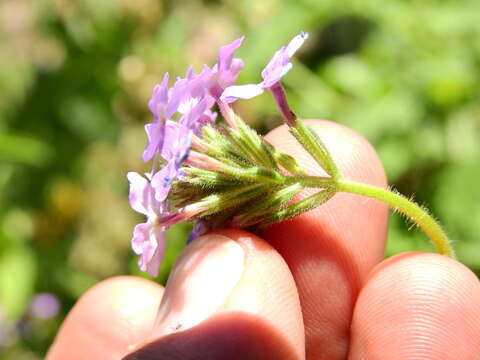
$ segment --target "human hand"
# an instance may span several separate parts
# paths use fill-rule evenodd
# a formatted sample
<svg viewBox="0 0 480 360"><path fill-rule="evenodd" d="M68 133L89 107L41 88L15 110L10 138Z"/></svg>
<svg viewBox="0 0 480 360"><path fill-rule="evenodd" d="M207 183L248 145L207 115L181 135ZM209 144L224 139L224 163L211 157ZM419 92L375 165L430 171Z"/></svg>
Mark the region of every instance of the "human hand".
<svg viewBox="0 0 480 360"><path fill-rule="evenodd" d="M348 194L339 194L322 206L291 220L274 225L260 237L238 230L217 231L194 241L178 259L165 290L155 283L138 278L124 277L104 281L87 292L78 302L65 321L48 355L47 360L67 359L233 359L310 359L478 359L480 353L480 283L474 274L460 263L441 255L420 253L404 253L383 261L383 254L386 237L387 207L375 201ZM366 141L351 130L330 122L319 121L310 123L331 151L343 174L348 178L379 186L387 186L383 170L374 151ZM318 167L296 143L284 126L267 135L268 141L294 156L305 167L314 173Z"/></svg>

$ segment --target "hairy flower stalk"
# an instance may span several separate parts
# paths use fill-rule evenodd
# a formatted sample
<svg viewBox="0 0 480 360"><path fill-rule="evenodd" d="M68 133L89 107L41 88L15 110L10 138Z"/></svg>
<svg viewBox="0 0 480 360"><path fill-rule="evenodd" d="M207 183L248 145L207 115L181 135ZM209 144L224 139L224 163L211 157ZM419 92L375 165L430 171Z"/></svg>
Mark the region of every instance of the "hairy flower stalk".
<svg viewBox="0 0 480 360"><path fill-rule="evenodd" d="M198 75L190 67L184 78L178 78L171 88L168 83L168 72L160 84L155 87L148 105L153 115L153 122L145 126L148 142L143 155L143 161L152 161L152 171L144 176L134 173L127 174L130 185L130 203L133 209L147 217L147 221L135 227L132 240L132 248L139 257L139 268L156 276L165 248L164 232L170 225L189 220L196 223L188 242L212 229L229 226L256 228L297 216L325 203L339 192L359 194L382 201L408 216L410 220L422 228L443 255L454 256L448 239L440 226L425 210L402 196L388 190L354 182L344 179L328 150L319 137L300 120L290 108L280 80L292 67L291 58L309 36L302 32L275 53L261 74L263 80L258 84L236 85L236 79L243 66L243 61L233 56L242 43L243 37L220 49L217 64L212 67L205 65ZM311 176L292 157L269 144L242 120L229 105L238 99L248 99L261 94L266 89L270 91L290 132L325 172L326 176ZM296 200L298 193L309 188L317 189L314 194L301 200ZM216 103L225 122L216 123L217 114L212 110Z"/></svg>

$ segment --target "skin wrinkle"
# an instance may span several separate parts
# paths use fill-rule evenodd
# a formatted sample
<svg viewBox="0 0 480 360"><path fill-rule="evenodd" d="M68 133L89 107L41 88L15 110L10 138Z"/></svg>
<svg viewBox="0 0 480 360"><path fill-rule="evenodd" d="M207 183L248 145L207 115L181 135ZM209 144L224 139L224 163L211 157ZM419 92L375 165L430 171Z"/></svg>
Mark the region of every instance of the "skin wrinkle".
<svg viewBox="0 0 480 360"><path fill-rule="evenodd" d="M341 353L345 354L348 347L348 325L353 305L353 294L358 293L358 288L353 279L359 277L354 275L354 266L344 266L348 259L346 253L323 231L321 237L322 241L321 245L325 253L331 254L335 253L335 257L325 259L316 248L313 241L309 241L308 224L304 224L298 232L299 237L305 242L305 247L309 244L314 247L310 250L305 250L305 255L310 253L312 257L310 263L306 256L300 261L291 266L293 274L298 274L296 278L297 286L303 290L300 294L304 318L310 320L310 324L306 329L306 334L311 340L310 346L320 349L324 347L324 343L339 344L336 350L332 350L337 354ZM275 244L273 237L277 232L282 233L282 227L280 224L274 233L269 235L269 239ZM328 293L321 291L318 286L324 289L325 285L331 289L331 298L327 297ZM321 286L315 276L319 272L324 274ZM343 319L344 327L339 326L339 313ZM302 269L305 263L312 268L306 271ZM330 311L324 312L324 305L329 307ZM339 297L344 299L341 304L337 302ZM317 294L322 294L322 299L318 298ZM313 234L313 238L319 237ZM328 280L324 277L328 274ZM324 269L327 264L328 270Z"/></svg>
<svg viewBox="0 0 480 360"><path fill-rule="evenodd" d="M480 300L480 282L470 271L461 264L446 257L435 254L408 253L399 255L385 261L373 271L365 288L360 294L355 311L352 326L352 346L355 350L349 359L380 359L385 352L395 354L394 359L413 359L444 360L451 359L474 360L480 352L480 311L478 307Z"/></svg>

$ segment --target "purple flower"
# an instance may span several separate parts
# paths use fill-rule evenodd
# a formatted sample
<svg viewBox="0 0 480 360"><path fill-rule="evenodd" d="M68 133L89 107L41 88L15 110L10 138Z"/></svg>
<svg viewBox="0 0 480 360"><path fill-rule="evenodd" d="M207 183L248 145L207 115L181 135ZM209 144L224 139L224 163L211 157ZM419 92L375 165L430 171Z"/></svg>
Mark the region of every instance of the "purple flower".
<svg viewBox="0 0 480 360"><path fill-rule="evenodd" d="M231 43L220 48L218 57L218 61L213 70L215 74L214 79L214 85L210 87L210 91L215 98L218 99L226 88L234 84L238 76L244 65L243 60L233 57L234 53L243 43L244 37L242 37L235 40Z"/></svg>
<svg viewBox="0 0 480 360"><path fill-rule="evenodd" d="M49 293L40 293L33 296L31 301L30 310L33 316L40 318L47 319L51 318L56 316L60 310L61 305L58 297L53 294Z"/></svg>
<svg viewBox="0 0 480 360"><path fill-rule="evenodd" d="M154 117L154 122L146 125L145 129L148 139L148 143L143 155L143 160L146 162L152 159L156 153L160 153L163 146L165 131L165 124L177 111L183 98L185 97L185 92L187 88L188 81L184 79L179 79L175 84L173 88L169 89L168 84L169 76L166 72L161 83L154 88L151 99L149 101L148 105Z"/></svg>
<svg viewBox="0 0 480 360"><path fill-rule="evenodd" d="M160 216L168 214L167 204L164 202L158 202L155 198L154 190L149 181L137 173L133 172L128 172L127 177L130 183L129 201L132 208L143 215L147 216L147 222L136 225L134 229L132 241L132 248L135 253L140 256L138 264L142 271L147 271L155 277L158 273L158 267L161 262L165 248L165 243L164 232L165 228L158 220Z"/></svg>
<svg viewBox="0 0 480 360"><path fill-rule="evenodd" d="M221 96L221 99L227 102L232 102L240 98L245 99L249 99L261 94L265 89L269 89L275 86L280 80L292 67L290 60L295 53L301 46L308 37L308 33L302 32L293 38L288 45L283 47L275 53L270 61L261 73L263 81L257 84L250 84L227 87Z"/></svg>
<svg viewBox="0 0 480 360"><path fill-rule="evenodd" d="M169 121L165 127L165 137L163 147L161 151L161 157L167 161L162 169L154 174L152 178L152 185L155 190L155 197L158 202L164 201L167 197L173 182L177 178L180 173L180 167L187 157L190 149L192 133L199 128L197 121L201 118L205 111L205 98L196 105L192 109L177 122Z"/></svg>
<svg viewBox="0 0 480 360"><path fill-rule="evenodd" d="M243 41L243 37L219 49L218 62L211 70L206 64L200 74L195 74L192 67L188 68L185 78L179 78L171 89L167 88L169 77L166 72L161 83L155 87L148 105L154 117L154 122L145 126L148 139L148 144L143 155L143 160L146 162L150 160L158 153L162 154L165 140L166 123L178 112L182 115L179 121L198 134L202 125L215 122L216 114L210 110L225 88L234 83L243 66L243 60L233 57L235 50L239 48Z"/></svg>
<svg viewBox="0 0 480 360"><path fill-rule="evenodd" d="M163 166L159 171L155 171L155 164L148 180L136 173L128 173L130 184L130 202L133 209L147 216L147 222L139 224L135 227L132 240L132 247L135 253L140 255L139 264L142 271L148 270L152 275L156 275L165 247L164 231L166 226L187 219L203 210L203 207L184 209L180 212L171 214L166 210L167 198L174 180L181 176L183 162L188 158L193 134L200 136L202 126L214 123L217 115L211 109L226 87L234 84L239 73L243 67L243 60L234 57L234 53L242 44L242 37L219 49L218 63L212 68L205 65L201 73L195 74L191 66L187 71L184 78L178 78L172 88L168 87L169 76L166 72L161 83L155 87L148 105L155 120L144 127L148 138L148 143L143 154L143 161L149 161L157 155L161 156L165 161Z"/></svg>
<svg viewBox="0 0 480 360"><path fill-rule="evenodd" d="M214 100L218 100L225 89L235 83L238 76L244 65L243 60L233 57L235 52L242 44L244 37L242 37L235 40L231 43L220 48L217 63L211 68L205 65L201 73L197 75L197 80L201 85L212 96Z"/></svg>
<svg viewBox="0 0 480 360"><path fill-rule="evenodd" d="M213 105L214 99L206 95L205 90L202 93L196 82L196 77L188 74L186 78L177 80L173 88L169 91L170 101L175 105L168 104L173 108L168 112L159 111L158 121L146 125L145 128L149 141L149 143L144 153L144 160L153 158L158 153L166 162L163 168L159 171L153 174L152 180L152 184L157 201L161 202L165 200L171 187L172 182L176 179L182 162L187 158L190 147L192 132L198 133L201 126L215 118L213 114L208 108ZM180 113L181 117L178 122L170 120L173 109ZM160 96L161 90L155 99L161 102L165 97ZM163 109L158 104L157 109ZM191 95L198 95L198 98Z"/></svg>

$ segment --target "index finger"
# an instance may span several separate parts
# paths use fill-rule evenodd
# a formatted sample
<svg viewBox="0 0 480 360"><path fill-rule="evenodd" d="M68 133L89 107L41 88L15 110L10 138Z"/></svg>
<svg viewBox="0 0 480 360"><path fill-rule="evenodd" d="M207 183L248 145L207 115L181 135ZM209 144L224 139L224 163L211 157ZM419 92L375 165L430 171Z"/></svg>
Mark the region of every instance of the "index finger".
<svg viewBox="0 0 480 360"><path fill-rule="evenodd" d="M354 195L338 193L325 204L293 219L271 226L263 235L285 259L293 274L299 293L305 325L307 359L345 359L348 351L349 331L354 304L360 288L370 269L383 259L386 236L388 212L387 206L376 201ZM350 129L329 121L314 120L307 122L324 142L335 160L340 171L346 178L382 187L387 187L384 170L374 149L364 138ZM269 133L266 138L270 143L291 155L311 174L324 174L317 163L301 148L285 126L281 126ZM302 197L309 195L305 192Z"/></svg>

